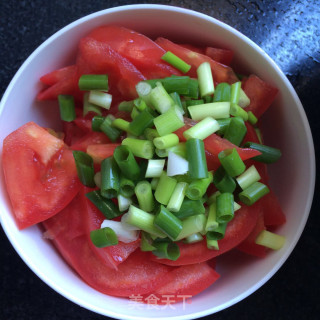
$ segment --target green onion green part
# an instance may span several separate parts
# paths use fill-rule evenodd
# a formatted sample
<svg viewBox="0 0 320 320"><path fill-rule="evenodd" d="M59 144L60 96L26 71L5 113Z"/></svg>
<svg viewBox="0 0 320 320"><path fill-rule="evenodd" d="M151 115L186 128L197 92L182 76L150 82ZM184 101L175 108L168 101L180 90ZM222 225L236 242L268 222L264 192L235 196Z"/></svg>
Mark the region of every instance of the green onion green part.
<svg viewBox="0 0 320 320"><path fill-rule="evenodd" d="M152 251L156 249L152 244L152 240L151 236L147 233L143 231L141 233L141 240L140 247L141 251L146 251L144 252L151 251Z"/></svg>
<svg viewBox="0 0 320 320"><path fill-rule="evenodd" d="M206 138L220 129L220 126L217 120L216 120L211 117L206 117L195 125L186 130L183 134L184 136L187 140L193 138L204 140Z"/></svg>
<svg viewBox="0 0 320 320"><path fill-rule="evenodd" d="M163 171L165 163L165 160L163 159L154 159L156 160L151 159L149 161L148 159L148 164L145 176L147 178L156 178L160 177Z"/></svg>
<svg viewBox="0 0 320 320"><path fill-rule="evenodd" d="M111 95L108 93L101 91L95 90L91 90L93 91L90 91L88 99L89 102L95 105L97 105L105 109L109 110L111 105L112 99L112 95Z"/></svg>
<svg viewBox="0 0 320 320"><path fill-rule="evenodd" d="M186 145L187 155L187 159L189 163L189 176L193 179L200 179L207 178L208 176L208 172L206 159L205 155L204 144L202 140L198 139L192 139L194 138L187 140Z"/></svg>
<svg viewBox="0 0 320 320"><path fill-rule="evenodd" d="M234 179L227 174L222 166L220 166L215 172L213 178L213 182L214 184L221 193L226 192L233 193L236 188L236 183Z"/></svg>
<svg viewBox="0 0 320 320"><path fill-rule="evenodd" d="M269 193L270 191L268 187L266 185L259 182L256 182L252 184L247 188L239 193L239 197L240 201L249 206L253 204L265 195Z"/></svg>
<svg viewBox="0 0 320 320"><path fill-rule="evenodd" d="M153 122L154 118L150 112L149 113L148 109L144 109L141 113L136 116L130 124L129 129L130 127L130 132L136 136L138 136L142 135L145 130L145 129L149 128L153 126Z"/></svg>
<svg viewBox="0 0 320 320"><path fill-rule="evenodd" d="M116 245L118 244L118 240L117 236L114 231L111 228L107 227L105 228L98 229L96 230L92 230L90 233L90 238L92 242L96 247L101 248Z"/></svg>
<svg viewBox="0 0 320 320"><path fill-rule="evenodd" d="M215 89L213 100L213 102L230 102L231 90L231 86L227 83L219 83Z"/></svg>
<svg viewBox="0 0 320 320"><path fill-rule="evenodd" d="M179 144L179 137L175 134L174 133L170 133L170 134L165 135L154 139L153 142L156 148L161 149L165 149L173 147Z"/></svg>
<svg viewBox="0 0 320 320"><path fill-rule="evenodd" d="M252 111L248 111L248 120L250 124L254 125L256 124L258 120L256 116L254 115Z"/></svg>
<svg viewBox="0 0 320 320"><path fill-rule="evenodd" d="M98 106L92 104L88 101L89 97L89 92L86 92L83 96L83 116L85 116L90 112L96 113L96 114L100 116L102 115L101 108Z"/></svg>
<svg viewBox="0 0 320 320"><path fill-rule="evenodd" d="M236 82L231 85L231 89L230 100L231 104L238 104L240 95L241 83L241 81L237 81L239 82Z"/></svg>
<svg viewBox="0 0 320 320"><path fill-rule="evenodd" d="M118 194L120 187L120 180L119 169L113 157L108 157L101 162L101 195L107 199L116 198Z"/></svg>
<svg viewBox="0 0 320 320"><path fill-rule="evenodd" d="M254 165L253 165L249 167L249 168L236 178L236 180L238 184L241 188L243 190L247 188L254 183L260 180L261 178L261 177Z"/></svg>
<svg viewBox="0 0 320 320"><path fill-rule="evenodd" d="M69 95L58 95L58 101L59 105L60 115L61 120L68 122L69 122L73 121L76 117L75 109L75 105L73 96Z"/></svg>
<svg viewBox="0 0 320 320"><path fill-rule="evenodd" d="M152 159L152 158L154 154L154 146L152 142L152 141L147 140L143 140L132 138L126 138L122 141L122 145L124 145L128 147L132 152L134 156L145 159Z"/></svg>
<svg viewBox="0 0 320 320"><path fill-rule="evenodd" d="M216 229L211 231L208 231L206 234L207 239L212 240L220 240L224 238L226 227L227 227L227 223L220 223Z"/></svg>
<svg viewBox="0 0 320 320"><path fill-rule="evenodd" d="M117 119L115 119L112 123L112 127L116 128L122 131L129 132L130 132L130 122L127 121L123 119L119 118Z"/></svg>
<svg viewBox="0 0 320 320"><path fill-rule="evenodd" d="M273 163L279 160L281 156L281 151L278 149L268 146L262 144L258 144L253 142L248 142L243 146L246 148L251 148L261 152L262 154L253 158L254 160L268 164Z"/></svg>
<svg viewBox="0 0 320 320"><path fill-rule="evenodd" d="M160 179L154 194L155 197L158 202L164 205L167 205L176 186L177 182L175 179L167 176L166 172L162 172Z"/></svg>
<svg viewBox="0 0 320 320"><path fill-rule="evenodd" d="M206 232L216 230L219 224L217 221L217 217L216 202L215 202L209 206L209 208L208 215L206 224L205 229Z"/></svg>
<svg viewBox="0 0 320 320"><path fill-rule="evenodd" d="M108 115L100 126L101 131L105 133L112 142L114 142L118 140L120 136L121 132L120 130L112 126L113 119L109 114L109 117Z"/></svg>
<svg viewBox="0 0 320 320"><path fill-rule="evenodd" d="M238 104L241 108L245 108L245 107L249 106L250 102L250 100L248 96L246 94L242 88L240 88L239 99Z"/></svg>
<svg viewBox="0 0 320 320"><path fill-rule="evenodd" d="M135 183L131 180L122 175L120 177L120 185L119 194L125 197L129 198L134 195L135 191Z"/></svg>
<svg viewBox="0 0 320 320"><path fill-rule="evenodd" d="M201 199L206 192L209 186L212 182L213 180L213 176L212 172L208 172L208 176L207 178L199 179L192 181L189 185L186 192L186 196L190 199L193 200L197 200Z"/></svg>
<svg viewBox="0 0 320 320"><path fill-rule="evenodd" d="M221 119L230 117L230 102L214 102L210 103L207 103L199 105L196 105L188 107L188 110L192 119L195 120L201 120L209 116L215 119Z"/></svg>
<svg viewBox="0 0 320 320"><path fill-rule="evenodd" d="M156 129L150 128L146 128L143 134L147 140L153 141L155 138L159 137L159 134Z"/></svg>
<svg viewBox="0 0 320 320"><path fill-rule="evenodd" d="M169 134L175 131L184 126L183 118L181 113L180 113L174 108L172 108L160 115L154 119L154 124L159 135L162 136Z"/></svg>
<svg viewBox="0 0 320 320"><path fill-rule="evenodd" d="M187 237L195 233L201 232L205 229L206 218L204 214L196 214L198 215L191 216L187 218L182 221L182 229L179 235L176 240L178 241Z"/></svg>
<svg viewBox="0 0 320 320"><path fill-rule="evenodd" d="M77 170L78 176L82 184L88 187L95 187L94 176L94 170L93 161L92 157L84 152L80 151L73 151L73 157L74 157Z"/></svg>
<svg viewBox="0 0 320 320"><path fill-rule="evenodd" d="M232 149L226 149L222 151L218 154L218 158L219 158L221 164L229 176L233 177L237 176L241 174L245 171L245 165L238 153L235 147Z"/></svg>
<svg viewBox="0 0 320 320"><path fill-rule="evenodd" d="M170 198L167 208L170 212L178 212L180 209L183 202L188 185L187 183L183 182L178 182Z"/></svg>
<svg viewBox="0 0 320 320"><path fill-rule="evenodd" d="M103 116L94 116L92 119L92 131L101 132L100 126L101 126L105 119Z"/></svg>
<svg viewBox="0 0 320 320"><path fill-rule="evenodd" d="M170 51L168 51L160 58L163 60L167 62L174 67L184 73L186 73L190 70L191 66Z"/></svg>
<svg viewBox="0 0 320 320"><path fill-rule="evenodd" d="M133 106L134 108L134 104L133 100L129 100L131 101L123 101L119 103L118 108L119 111L132 112Z"/></svg>
<svg viewBox="0 0 320 320"><path fill-rule="evenodd" d="M109 87L108 86L108 75L104 74L96 74L98 75L90 74L86 74L88 75L83 75L79 78L78 85L80 90L84 91L97 90L108 91Z"/></svg>
<svg viewBox="0 0 320 320"><path fill-rule="evenodd" d="M228 126L224 135L224 138L228 140L237 146L239 146L241 143L246 134L247 130L247 129L242 118L240 117L233 117L230 122L229 126Z"/></svg>
<svg viewBox="0 0 320 320"><path fill-rule="evenodd" d="M153 246L156 248L152 251L153 254L159 258L168 259L174 261L176 261L180 256L180 251L179 247L176 243L167 241L161 241L159 242L153 242Z"/></svg>
<svg viewBox="0 0 320 320"><path fill-rule="evenodd" d="M217 197L216 201L217 221L219 223L224 223L228 222L232 220L234 216L234 197L232 193L222 193Z"/></svg>
<svg viewBox="0 0 320 320"><path fill-rule="evenodd" d="M135 189L135 193L138 200L139 205L140 209L149 212L153 211L155 205L154 201L154 197L152 192L152 188L150 182L146 181L139 181L136 186Z"/></svg>
<svg viewBox="0 0 320 320"><path fill-rule="evenodd" d="M172 212L176 215L175 216L181 219L184 219L193 216L206 213L205 212L205 208L201 200L191 200L187 198L184 198L184 199L181 206L179 211L177 212Z"/></svg>
<svg viewBox="0 0 320 320"><path fill-rule="evenodd" d="M286 238L282 236L271 232L266 230L263 230L258 236L255 242L256 244L261 245L274 250L278 250L282 248L284 246Z"/></svg>
<svg viewBox="0 0 320 320"><path fill-rule="evenodd" d="M202 97L206 96L211 95L214 93L214 84L211 69L210 63L208 62L203 62L197 69L197 73L199 85L200 95Z"/></svg>

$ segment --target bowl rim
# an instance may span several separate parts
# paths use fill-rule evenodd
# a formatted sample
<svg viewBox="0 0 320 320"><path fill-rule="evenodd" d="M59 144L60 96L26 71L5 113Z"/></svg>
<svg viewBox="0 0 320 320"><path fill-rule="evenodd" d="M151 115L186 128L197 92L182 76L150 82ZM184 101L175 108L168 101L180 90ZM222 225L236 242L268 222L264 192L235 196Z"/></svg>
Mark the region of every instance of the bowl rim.
<svg viewBox="0 0 320 320"><path fill-rule="evenodd" d="M299 113L304 127L308 142L308 147L310 151L309 158L310 164L309 168L311 178L308 187L309 191L307 200L305 206L305 213L294 238L284 255L278 260L276 265L267 273L265 277L240 295L230 300L226 303L214 308L179 316L167 317L166 319L186 319L202 317L218 312L235 304L247 297L258 289L270 279L280 268L289 257L296 245L305 227L311 208L315 186L315 153L313 140L309 123L305 112L298 96L290 82L278 66L269 55L250 39L239 31L219 20L203 13L192 10L174 6L157 4L134 4L128 5L118 6L98 11L85 16L70 23L53 34L33 51L20 67L13 77L4 93L0 103L0 118L8 98L16 82L20 75L31 61L36 57L41 50L61 35L71 29L85 22L98 17L115 12L139 10L155 10L176 12L194 16L220 26L239 37L243 41L247 43L267 59L269 64L273 67L284 82L290 93L297 103ZM115 312L92 305L83 300L73 297L73 295L59 286L52 280L45 275L24 253L19 244L10 232L1 216L0 217L0 222L3 229L15 250L30 269L44 282L57 292L76 304L89 310L105 316L109 316L120 319L150 319L139 316L129 316ZM155 317L154 319L164 319L163 317Z"/></svg>

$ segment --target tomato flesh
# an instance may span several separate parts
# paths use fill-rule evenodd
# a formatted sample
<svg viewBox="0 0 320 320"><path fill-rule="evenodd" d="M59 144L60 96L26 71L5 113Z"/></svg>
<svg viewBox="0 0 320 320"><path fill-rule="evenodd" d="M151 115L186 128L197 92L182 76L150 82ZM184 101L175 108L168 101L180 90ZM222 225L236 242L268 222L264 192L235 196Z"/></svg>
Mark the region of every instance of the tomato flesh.
<svg viewBox="0 0 320 320"><path fill-rule="evenodd" d="M29 122L15 131L5 138L3 145L3 152L2 157L4 174L6 179L7 189L13 208L14 216L20 230L42 221L54 215L65 207L73 198L79 190L79 181L73 157L72 152L65 147L63 141L52 136L47 130L40 127L33 122Z"/></svg>

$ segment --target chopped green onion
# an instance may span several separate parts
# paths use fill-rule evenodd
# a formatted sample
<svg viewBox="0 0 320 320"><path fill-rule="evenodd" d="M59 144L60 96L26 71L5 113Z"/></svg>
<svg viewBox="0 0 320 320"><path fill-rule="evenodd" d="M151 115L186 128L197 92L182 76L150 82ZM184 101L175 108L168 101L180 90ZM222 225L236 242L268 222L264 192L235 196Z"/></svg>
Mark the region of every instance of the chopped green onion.
<svg viewBox="0 0 320 320"><path fill-rule="evenodd" d="M122 131L130 132L130 122L127 121L123 119L119 118L117 119L115 119L112 123L112 127L116 128Z"/></svg>
<svg viewBox="0 0 320 320"><path fill-rule="evenodd" d="M94 176L94 170L93 161L92 157L84 152L80 151L73 151L73 157L74 157L77 170L78 176L82 184L89 187L95 187Z"/></svg>
<svg viewBox="0 0 320 320"><path fill-rule="evenodd" d="M119 139L121 132L119 129L113 127L112 124L113 120L111 116L109 115L108 115L100 126L101 131L105 133L112 142L114 142Z"/></svg>
<svg viewBox="0 0 320 320"><path fill-rule="evenodd" d="M159 137L158 137L153 140L153 142L156 148L161 149L166 149L175 146L179 143L179 138L176 134L172 133Z"/></svg>
<svg viewBox="0 0 320 320"><path fill-rule="evenodd" d="M132 205L131 205L128 212L126 217L125 222L131 225L138 227L139 229L156 236L161 238L165 238L167 234L165 234L154 225L154 221L155 217L154 215L146 212Z"/></svg>
<svg viewBox="0 0 320 320"><path fill-rule="evenodd" d="M232 220L234 216L234 197L232 193L222 193L217 197L216 201L217 221L219 223L224 223L228 222Z"/></svg>
<svg viewBox="0 0 320 320"><path fill-rule="evenodd" d="M139 97L140 98L138 98L134 100L134 104L139 111L143 111L144 110L147 108L147 104L146 103L143 99Z"/></svg>
<svg viewBox="0 0 320 320"><path fill-rule="evenodd" d="M129 147L124 145L119 145L114 151L113 157L121 171L122 174L126 177L132 180L137 180L140 174L140 168L132 152Z"/></svg>
<svg viewBox="0 0 320 320"><path fill-rule="evenodd" d="M93 112L99 115L100 116L102 115L101 108L98 106L92 104L88 101L89 97L89 92L86 92L83 96L83 116L90 112Z"/></svg>
<svg viewBox="0 0 320 320"><path fill-rule="evenodd" d="M186 145L183 141L183 143L180 143L177 145L168 149L167 150L169 155L169 152L172 152L179 156L183 158L186 158Z"/></svg>
<svg viewBox="0 0 320 320"><path fill-rule="evenodd" d="M205 155L204 144L202 140L198 139L192 139L194 138L187 140L186 145L187 155L187 159L189 163L189 176L193 179L200 179L207 178L208 176L208 172L206 159Z"/></svg>
<svg viewBox="0 0 320 320"><path fill-rule="evenodd" d="M140 111L135 107L133 107L133 108L130 115L133 121L140 113Z"/></svg>
<svg viewBox="0 0 320 320"><path fill-rule="evenodd" d="M255 182L241 192L239 193L239 197L240 201L249 206L253 204L265 195L270 192L269 188L266 185L259 182Z"/></svg>
<svg viewBox="0 0 320 320"><path fill-rule="evenodd" d="M224 135L225 132L230 123L231 119L232 118L227 118L223 119L218 119L217 121L219 125L220 129L217 132L220 136Z"/></svg>
<svg viewBox="0 0 320 320"><path fill-rule="evenodd" d="M190 70L191 66L170 51L168 51L160 58L163 60L167 62L171 65L179 70L184 73L186 73Z"/></svg>
<svg viewBox="0 0 320 320"><path fill-rule="evenodd" d="M258 236L256 239L255 243L269 248L274 250L278 250L282 248L284 246L285 242L285 237L281 236L266 230L263 230Z"/></svg>
<svg viewBox="0 0 320 320"><path fill-rule="evenodd" d="M188 217L200 214L204 214L205 212L205 208L201 200L191 200L187 198L186 197L183 201L179 211L178 212L174 212L175 216L176 216L181 219L184 219Z"/></svg>
<svg viewBox="0 0 320 320"><path fill-rule="evenodd" d="M235 104L231 104L230 110L230 114L235 117L239 117L246 121L248 120L248 113L242 108L239 105Z"/></svg>
<svg viewBox="0 0 320 320"><path fill-rule="evenodd" d="M58 97L59 107L61 120L69 122L73 121L76 117L75 108L74 97L70 95L58 95Z"/></svg>
<svg viewBox="0 0 320 320"><path fill-rule="evenodd" d="M236 148L232 148L234 149L226 149L222 151L218 154L218 158L219 158L221 164L229 176L234 177L239 175L244 172L246 167L244 163L240 157L238 152L237 152Z"/></svg>
<svg viewBox="0 0 320 320"><path fill-rule="evenodd" d="M215 230L218 227L219 223L217 222L217 218L216 201L209 206L209 208L208 215L206 224L205 229L206 232Z"/></svg>
<svg viewBox="0 0 320 320"><path fill-rule="evenodd" d="M241 81L237 81L239 82L236 82L231 85L231 89L230 100L231 104L238 104L240 95L241 83Z"/></svg>
<svg viewBox="0 0 320 320"><path fill-rule="evenodd" d="M190 244L202 241L203 239L203 235L202 237L201 233L195 233L187 237L182 241L185 243Z"/></svg>
<svg viewBox="0 0 320 320"><path fill-rule="evenodd" d="M208 249L213 250L219 250L219 248L218 241L216 240L212 240L208 238L206 238L207 246Z"/></svg>
<svg viewBox="0 0 320 320"><path fill-rule="evenodd" d="M168 177L166 173L162 172L160 179L154 194L155 197L158 202L164 205L167 205L176 186L177 182L174 178Z"/></svg>
<svg viewBox="0 0 320 320"><path fill-rule="evenodd" d="M184 136L187 140L193 138L195 138L203 140L221 128L219 124L216 120L211 117L206 117L195 125L186 130L183 134Z"/></svg>
<svg viewBox="0 0 320 320"><path fill-rule="evenodd" d="M256 134L260 144L263 144L263 141L261 132L259 128L254 128Z"/></svg>
<svg viewBox="0 0 320 320"><path fill-rule="evenodd" d="M213 102L230 102L231 88L231 86L227 83L219 83L215 89L213 100Z"/></svg>
<svg viewBox="0 0 320 320"><path fill-rule="evenodd" d="M156 155L160 158L164 158L168 157L169 152L168 149L157 149L156 147L155 151Z"/></svg>
<svg viewBox="0 0 320 320"><path fill-rule="evenodd" d="M187 107L191 106L200 105L204 104L204 100L202 99L193 100L189 99L191 100L185 100L186 105Z"/></svg>
<svg viewBox="0 0 320 320"><path fill-rule="evenodd" d="M97 187L100 188L101 188L101 171L100 171L96 173L95 173L94 177L94 181Z"/></svg>
<svg viewBox="0 0 320 320"><path fill-rule="evenodd" d="M201 97L207 96L208 95L212 95L214 92L214 84L211 69L209 62L203 62L197 69L198 80L199 84L200 93Z"/></svg>
<svg viewBox="0 0 320 320"><path fill-rule="evenodd" d="M183 182L178 182L170 198L167 208L170 212L178 212L180 209L183 202L188 185L187 183Z"/></svg>
<svg viewBox="0 0 320 320"><path fill-rule="evenodd" d="M156 178L160 177L163 171L165 163L165 160L159 159L155 159L157 160L150 159L149 161L148 159L148 164L145 176L147 178L152 178L156 177Z"/></svg>
<svg viewBox="0 0 320 320"><path fill-rule="evenodd" d="M133 106L134 108L134 104L133 100L129 100L131 101L123 101L119 103L118 108L119 111L132 112Z"/></svg>
<svg viewBox="0 0 320 320"><path fill-rule="evenodd" d="M130 132L136 136L138 136L142 135L145 130L146 129L152 127L153 125L154 118L148 109L144 109L141 113L136 116L130 124Z"/></svg>
<svg viewBox="0 0 320 320"><path fill-rule="evenodd" d="M193 200L197 200L201 199L206 192L210 184L213 180L213 176L212 172L208 172L208 176L207 178L199 179L192 181L189 185L186 192L186 196L190 199Z"/></svg>
<svg viewBox="0 0 320 320"><path fill-rule="evenodd" d="M94 230L90 232L90 238L92 242L96 247L101 248L102 248L119 244L118 243L118 239L115 233L111 228L108 227L100 229Z"/></svg>
<svg viewBox="0 0 320 320"><path fill-rule="evenodd" d="M157 83L156 87L152 89L150 96L150 101L153 106L158 112L162 114L166 112L174 106L174 101L165 89L161 83L162 82L157 82Z"/></svg>
<svg viewBox="0 0 320 320"><path fill-rule="evenodd" d="M83 91L98 90L108 91L109 87L108 86L108 75L102 74L96 74L98 75L90 74L85 74L87 75L82 75L79 79L78 83L79 89Z"/></svg>
<svg viewBox="0 0 320 320"><path fill-rule="evenodd" d="M108 93L102 91L92 90L89 95L88 101L93 104L96 105L97 105L105 109L109 110L111 105L112 99L112 95L111 95Z"/></svg>
<svg viewBox="0 0 320 320"><path fill-rule="evenodd" d="M229 126L228 126L224 135L224 138L228 140L237 146L239 146L241 143L246 134L247 130L247 129L242 118L240 117L233 117L230 122Z"/></svg>
<svg viewBox="0 0 320 320"><path fill-rule="evenodd" d="M149 234L143 231L141 233L141 240L140 247L141 251L145 251L146 252L148 251L152 251L156 249L152 244L152 239Z"/></svg>
<svg viewBox="0 0 320 320"><path fill-rule="evenodd" d="M238 184L242 189L243 190L247 188L254 183L260 180L261 178L261 176L253 164L252 166L251 166L239 176L236 179L236 180Z"/></svg>
<svg viewBox="0 0 320 320"><path fill-rule="evenodd" d="M198 232L202 232L205 228L206 218L204 214L196 214L198 215L191 216L187 218L182 221L182 229L179 235L176 240L177 241L178 241Z"/></svg>
<svg viewBox="0 0 320 320"><path fill-rule="evenodd" d="M241 204L240 206L237 202L234 202L234 212L235 212L241 208Z"/></svg>
<svg viewBox="0 0 320 320"><path fill-rule="evenodd" d="M253 142L249 142L245 143L244 147L249 148L251 148L261 152L262 154L251 159L253 159L257 161L269 164L278 161L281 156L281 151L278 149L268 146L262 144L258 144Z"/></svg>
<svg viewBox="0 0 320 320"><path fill-rule="evenodd" d="M130 206L132 203L132 202L131 198L124 197L123 195L119 194L118 193L117 201L118 199L118 203L119 211L122 212L126 211Z"/></svg>
<svg viewBox="0 0 320 320"><path fill-rule="evenodd" d="M156 129L150 128L146 128L143 134L146 138L148 140L152 141L156 138L159 137L159 134Z"/></svg>
<svg viewBox="0 0 320 320"><path fill-rule="evenodd" d="M241 108L245 108L246 107L250 104L250 100L249 98L246 94L242 88L240 88L239 99L238 104Z"/></svg>
<svg viewBox="0 0 320 320"><path fill-rule="evenodd" d="M161 205L159 211L155 217L154 222L155 226L157 227L165 233L170 239L175 240L178 236L180 233L182 229L182 221L162 205Z"/></svg>
<svg viewBox="0 0 320 320"><path fill-rule="evenodd" d="M128 224L124 223L121 221L108 220L104 220L101 225L101 228L105 228L108 227L112 229L115 233L118 238L118 240L125 243L129 243L137 240L140 232L137 230L133 230Z"/></svg>
<svg viewBox="0 0 320 320"><path fill-rule="evenodd" d="M135 191L134 192L135 187L135 183L132 180L128 179L122 175L121 174L120 181L120 186L119 193L123 196L128 198L134 195Z"/></svg>
<svg viewBox="0 0 320 320"><path fill-rule="evenodd" d="M136 90L139 97L142 98L148 105L150 102L150 100L152 88L150 84L144 81L140 81L136 86Z"/></svg>
<svg viewBox="0 0 320 320"><path fill-rule="evenodd" d="M216 200L217 196L221 194L221 192L219 191L214 192L206 201L207 205L211 206L210 205L216 202Z"/></svg>
<svg viewBox="0 0 320 320"><path fill-rule="evenodd" d="M183 118L181 114L174 108L170 108L169 110L155 118L154 120L154 124L156 128L156 129L160 136L163 136L173 132L184 126Z"/></svg>
<svg viewBox="0 0 320 320"><path fill-rule="evenodd" d="M97 132L101 132L100 126L101 126L105 119L105 117L101 116L94 116L92 119L92 130Z"/></svg>
<svg viewBox="0 0 320 320"><path fill-rule="evenodd" d="M117 206L113 201L109 199L105 199L98 190L96 190L85 194L85 195L102 213L107 219L112 219L121 215L122 213Z"/></svg>
<svg viewBox="0 0 320 320"><path fill-rule="evenodd" d="M211 231L208 231L206 234L207 239L212 240L220 240L224 238L226 227L227 227L227 223L220 223L216 229Z"/></svg>
<svg viewBox="0 0 320 320"><path fill-rule="evenodd" d="M120 188L120 184L119 169L113 157L108 157L101 162L101 195L106 198L109 199L117 197Z"/></svg>
<svg viewBox="0 0 320 320"><path fill-rule="evenodd" d="M168 154L167 171L167 175L170 176L184 175L185 174L189 171L189 162L185 159L179 155L171 151L169 151Z"/></svg>
<svg viewBox="0 0 320 320"><path fill-rule="evenodd" d="M122 141L122 145L128 146L129 148L132 152L134 156L145 159L152 159L154 152L154 146L152 142L148 140L143 140L131 138L127 138Z"/></svg>
<svg viewBox="0 0 320 320"><path fill-rule="evenodd" d="M160 179L158 178L153 178L151 181L151 186L152 190L156 190L157 185L158 185Z"/></svg>
<svg viewBox="0 0 320 320"><path fill-rule="evenodd" d="M252 111L248 111L248 120L250 124L254 125L256 124L258 120L256 116L254 115Z"/></svg>
<svg viewBox="0 0 320 320"><path fill-rule="evenodd" d="M221 119L230 117L230 102L211 102L213 103L209 103L198 105L188 107L188 110L192 119L195 120L201 120L209 116L215 119Z"/></svg>
<svg viewBox="0 0 320 320"><path fill-rule="evenodd" d="M153 211L154 207L154 199L152 191L151 184L147 181L139 181L136 186L135 189L135 193L138 200L139 205L140 209L149 212Z"/></svg>
<svg viewBox="0 0 320 320"><path fill-rule="evenodd" d="M236 187L236 183L234 179L227 174L222 166L220 166L215 172L213 178L213 182L214 184L221 193L224 192L228 192L233 193Z"/></svg>
<svg viewBox="0 0 320 320"><path fill-rule="evenodd" d="M182 114L185 114L185 111L182 105L180 97L178 93L177 92L173 92L171 93L170 94L170 95L174 102L176 106L178 106Z"/></svg>
<svg viewBox="0 0 320 320"><path fill-rule="evenodd" d="M156 248L151 252L159 258L168 259L174 261L176 261L180 256L180 251L179 247L176 243L167 241L161 241L157 242L153 242L153 246Z"/></svg>

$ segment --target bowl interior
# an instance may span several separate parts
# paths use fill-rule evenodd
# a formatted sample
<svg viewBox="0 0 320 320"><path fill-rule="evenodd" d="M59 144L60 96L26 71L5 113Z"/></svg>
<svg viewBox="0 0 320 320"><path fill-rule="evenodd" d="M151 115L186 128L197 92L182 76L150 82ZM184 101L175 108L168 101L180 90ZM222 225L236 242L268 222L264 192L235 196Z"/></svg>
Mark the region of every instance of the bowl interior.
<svg viewBox="0 0 320 320"><path fill-rule="evenodd" d="M5 189L3 173L1 169L1 192L0 196L1 222L8 237L18 253L36 274L56 291L78 304L93 311L116 318L145 319L157 318L188 319L207 315L225 308L244 298L257 289L271 277L284 262L293 249L300 236L308 216L313 195L315 170L313 144L309 126L300 101L289 82L268 56L248 39L228 26L210 17L180 8L154 5L136 5L109 9L78 20L55 34L37 49L28 59L16 74L3 97L0 107L0 140L23 124L31 120L45 126L59 128L59 117L55 102L39 103L35 101L36 94L41 87L38 80L41 75L73 62L79 40L95 27L106 24L122 25L143 33L151 37L162 36L181 42L190 42L200 45L222 46L235 51L235 65L248 73L254 73L279 88L280 93L272 106L263 118L262 124L266 143L282 149L283 155L282 160L270 167L271 183L278 196L289 221L277 231L288 239L285 246L280 252L272 252L264 259L254 259L239 253L229 253L219 259L217 268L222 276L212 287L192 299L192 304L180 303L157 311L147 305L136 307L130 300L103 295L87 286L65 263L50 242L42 239L42 231L36 226L23 231L18 231L10 214L11 208Z"/></svg>

